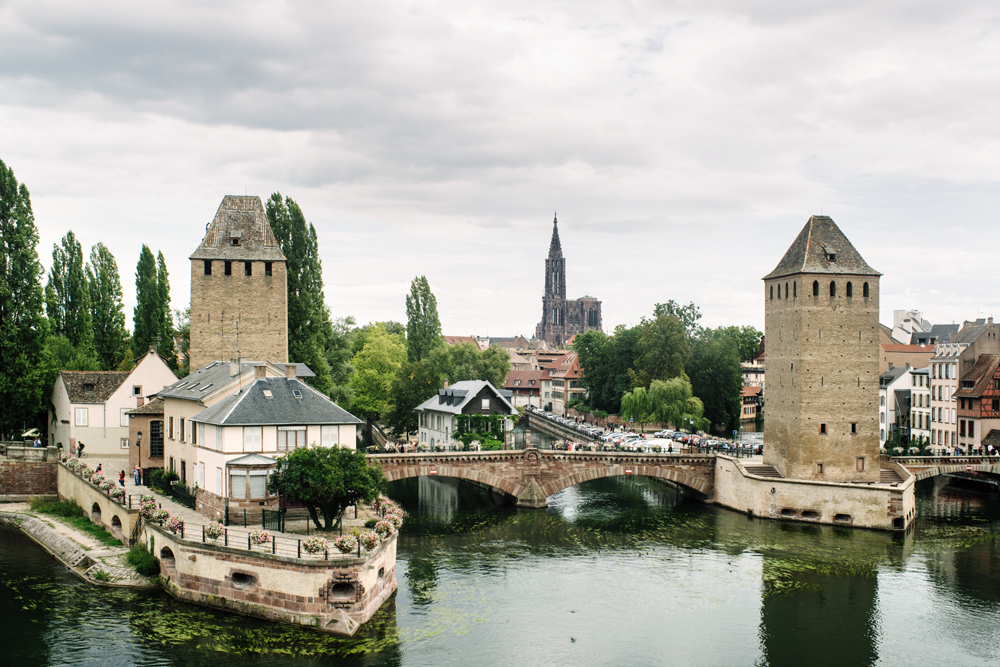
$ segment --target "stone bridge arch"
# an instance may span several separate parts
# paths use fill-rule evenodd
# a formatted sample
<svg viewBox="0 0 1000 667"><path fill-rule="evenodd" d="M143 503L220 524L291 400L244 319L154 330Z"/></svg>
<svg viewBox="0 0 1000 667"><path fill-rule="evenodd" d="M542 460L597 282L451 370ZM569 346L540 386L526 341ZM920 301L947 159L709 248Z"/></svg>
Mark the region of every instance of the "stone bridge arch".
<svg viewBox="0 0 1000 667"><path fill-rule="evenodd" d="M388 454L370 455L370 459L378 463L389 481L422 476L453 477L477 482L497 490L514 499L519 507L543 508L547 506L547 497L582 482L613 476L645 476L669 481L694 492L702 499L711 498L714 492L715 455L639 454L620 452L559 452L528 449L524 450L489 452L462 452L423 454Z"/></svg>
<svg viewBox="0 0 1000 667"><path fill-rule="evenodd" d="M983 456L952 456L948 457L891 457L891 461L905 468L914 476L917 481L947 474L970 472L982 472L1000 475L1000 458Z"/></svg>

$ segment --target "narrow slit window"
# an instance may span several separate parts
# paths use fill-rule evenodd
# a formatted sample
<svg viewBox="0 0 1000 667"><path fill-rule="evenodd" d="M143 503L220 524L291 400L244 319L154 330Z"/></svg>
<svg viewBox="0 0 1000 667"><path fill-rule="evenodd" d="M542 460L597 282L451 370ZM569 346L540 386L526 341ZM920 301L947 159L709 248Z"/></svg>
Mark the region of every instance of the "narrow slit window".
<svg viewBox="0 0 1000 667"><path fill-rule="evenodd" d="M852 283L847 281L845 289L845 293L847 298L851 298L853 295L853 290Z"/></svg>
<svg viewBox="0 0 1000 667"><path fill-rule="evenodd" d="M244 272L246 276L252 276L252 262L250 261L245 261L244 264Z"/></svg>
<svg viewBox="0 0 1000 667"><path fill-rule="evenodd" d="M863 297L868 299L869 295L869 285L866 281L863 285Z"/></svg>
<svg viewBox="0 0 1000 667"><path fill-rule="evenodd" d="M827 434L827 426L825 423L821 423L820 426L819 432L823 435Z"/></svg>
<svg viewBox="0 0 1000 667"><path fill-rule="evenodd" d="M813 296L818 296L819 294L819 285L818 281L814 281L813 284Z"/></svg>
<svg viewBox="0 0 1000 667"><path fill-rule="evenodd" d="M204 260L204 275L212 275L212 260Z"/></svg>
<svg viewBox="0 0 1000 667"><path fill-rule="evenodd" d="M836 297L836 283L835 281L831 281L830 286L830 297Z"/></svg>
<svg viewBox="0 0 1000 667"><path fill-rule="evenodd" d="M232 275L232 262L230 261L225 261L224 266L224 273L227 277Z"/></svg>

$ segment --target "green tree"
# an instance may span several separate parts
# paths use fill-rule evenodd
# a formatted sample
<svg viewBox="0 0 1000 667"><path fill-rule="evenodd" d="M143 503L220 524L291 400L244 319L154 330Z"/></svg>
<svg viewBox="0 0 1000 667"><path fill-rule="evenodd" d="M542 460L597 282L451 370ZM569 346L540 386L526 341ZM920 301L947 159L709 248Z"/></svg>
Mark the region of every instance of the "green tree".
<svg viewBox="0 0 1000 667"><path fill-rule="evenodd" d="M639 424L641 432L645 424L653 421L655 417L654 408L651 395L645 388L640 386L633 389L632 391L624 393L621 399L621 416Z"/></svg>
<svg viewBox="0 0 1000 667"><path fill-rule="evenodd" d="M278 458L278 464L268 483L269 491L300 502L306 506L317 529L333 530L334 524L340 522L346 508L361 502L373 502L386 481L380 467L368 462L363 452L345 446L300 448ZM323 525L319 519L320 513L323 518Z"/></svg>
<svg viewBox="0 0 1000 667"><path fill-rule="evenodd" d="M105 245L99 242L91 249L90 260L86 268L89 289L95 353L104 370L114 370L124 360L128 337L119 272L115 258Z"/></svg>
<svg viewBox="0 0 1000 667"><path fill-rule="evenodd" d="M37 255L38 238L28 190L25 185L18 183L12 170L0 159L0 324L0 439L10 439L29 427L42 425L39 416L43 408L43 398L51 387L44 384L42 362L48 326L43 310L42 268Z"/></svg>
<svg viewBox="0 0 1000 667"><path fill-rule="evenodd" d="M406 296L407 329L407 361L416 362L426 358L432 350L443 345L440 322L437 310L437 301L429 286L427 278L422 275L412 279L410 293Z"/></svg>
<svg viewBox="0 0 1000 667"><path fill-rule="evenodd" d="M191 373L189 352L190 350L190 306L182 310L175 310L173 314L174 321L173 328L177 342L177 346L182 356L182 360L178 359L178 365L177 374L181 377L185 377Z"/></svg>
<svg viewBox="0 0 1000 667"><path fill-rule="evenodd" d="M707 430L710 424L708 420L703 417L704 408L701 400L693 395L691 383L686 376L682 375L668 380L654 380L651 384L649 390L649 400L654 420L663 424L669 424L676 428L690 428L694 430Z"/></svg>
<svg viewBox="0 0 1000 667"><path fill-rule="evenodd" d="M583 372L581 379L588 390L588 404L597 410L613 414L619 414L621 398L633 385L630 370L635 363L638 343L642 332L641 326L629 327L620 324L611 337L600 331L590 330L577 335L574 341L574 349L577 353Z"/></svg>
<svg viewBox="0 0 1000 667"><path fill-rule="evenodd" d="M353 346L356 327L354 318L350 316L334 319L325 347L326 360L330 369L331 388L330 398L349 411L353 398L353 391L350 386L350 381L355 371L352 361L354 354Z"/></svg>
<svg viewBox="0 0 1000 667"><path fill-rule="evenodd" d="M282 198L280 192L274 192L266 203L265 207L268 220L286 258L288 302L288 336L290 360L307 365L316 375L307 381L317 389L330 396L334 388L327 346L335 344L335 336L329 312L325 305L322 269L315 227L307 222L303 212L296 202L289 197Z"/></svg>
<svg viewBox="0 0 1000 667"><path fill-rule="evenodd" d="M741 408L742 376L739 359L738 342L724 329L702 329L693 343L690 361L686 367L693 391L704 403L704 415L716 428L730 430L738 428Z"/></svg>
<svg viewBox="0 0 1000 667"><path fill-rule="evenodd" d="M351 380L354 397L352 404L353 411L369 420L378 420L389 413L392 407L391 396L392 384L406 357L405 342L400 335L388 333L382 325L378 325L368 332L365 345L355 356L352 363L356 370Z"/></svg>
<svg viewBox="0 0 1000 667"><path fill-rule="evenodd" d="M732 326L726 327L721 330L724 335L732 340L736 346L738 357L740 362L748 362L753 360L756 356L759 350L761 337L764 335L753 326L746 325L744 326Z"/></svg>
<svg viewBox="0 0 1000 667"><path fill-rule="evenodd" d="M418 430L418 419L415 409L422 402L435 395L442 384L441 376L434 371L429 359L416 362L405 361L391 384L391 399L392 407L386 419L386 425L398 435L405 436Z"/></svg>
<svg viewBox="0 0 1000 667"><path fill-rule="evenodd" d="M150 345L157 342L157 335L161 329L159 324L160 310L160 299L157 280L156 260L150 248L144 244L142 247L136 269L136 305L133 312L133 332L132 343L133 357L137 359L143 356L149 349Z"/></svg>
<svg viewBox="0 0 1000 667"><path fill-rule="evenodd" d="M652 380L658 379L664 380L679 376L683 373L691 354L691 350L684 323L678 316L670 314L660 314L652 320L644 320L641 326L642 330L641 336L636 346L636 356L633 368L634 374L633 385L648 387Z"/></svg>
<svg viewBox="0 0 1000 667"><path fill-rule="evenodd" d="M56 335L64 336L75 346L87 353L92 349L94 337L90 294L84 265L83 250L71 229L63 238L60 245L54 245L52 255L53 261L46 290L46 308L51 325L52 332Z"/></svg>
<svg viewBox="0 0 1000 667"><path fill-rule="evenodd" d="M164 256L162 252L158 252L157 259L157 302L158 310L156 316L157 350L160 355L174 371L178 370L178 363L174 340L174 333L170 307L169 280Z"/></svg>
<svg viewBox="0 0 1000 667"><path fill-rule="evenodd" d="M508 352L502 348L493 346L481 351L477 346L469 342L465 342L454 345L438 347L432 350L429 357L431 366L436 374L451 383L469 380L482 380L490 382L494 387L502 389L510 367L510 357Z"/></svg>
<svg viewBox="0 0 1000 667"><path fill-rule="evenodd" d="M659 303L654 305L654 317L658 318L664 315L676 317L680 321L689 340L693 339L700 328L699 322L701 317L700 309L692 302L683 306L673 300L669 300L665 303Z"/></svg>

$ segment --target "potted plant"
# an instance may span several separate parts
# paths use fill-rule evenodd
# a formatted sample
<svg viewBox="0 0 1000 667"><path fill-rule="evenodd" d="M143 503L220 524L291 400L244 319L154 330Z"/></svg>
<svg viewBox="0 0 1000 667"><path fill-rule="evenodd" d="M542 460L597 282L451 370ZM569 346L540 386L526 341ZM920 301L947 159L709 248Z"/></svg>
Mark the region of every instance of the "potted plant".
<svg viewBox="0 0 1000 667"><path fill-rule="evenodd" d="M150 520L155 523L162 525L170 516L169 512L164 509L154 509L150 517Z"/></svg>
<svg viewBox="0 0 1000 667"><path fill-rule="evenodd" d="M268 531L261 529L255 529L249 533L250 542L254 545L261 545L269 543L271 541L271 537Z"/></svg>
<svg viewBox="0 0 1000 667"><path fill-rule="evenodd" d="M317 536L312 536L303 541L302 542L302 546L309 554L314 554L328 551L328 542L325 538Z"/></svg>
<svg viewBox="0 0 1000 667"><path fill-rule="evenodd" d="M125 489L119 486L115 486L108 491L110 497L117 501L121 501L125 495Z"/></svg>
<svg viewBox="0 0 1000 667"><path fill-rule="evenodd" d="M165 524L165 528L171 532L176 534L182 530L184 525L184 521L181 517L173 515L168 515Z"/></svg>
<svg viewBox="0 0 1000 667"><path fill-rule="evenodd" d="M219 521L212 521L204 527L206 537L215 540L222 536L226 532L224 527Z"/></svg>
<svg viewBox="0 0 1000 667"><path fill-rule="evenodd" d="M153 520L153 516L158 508L155 500L147 496L143 496L139 508L139 513L142 518L150 521Z"/></svg>
<svg viewBox="0 0 1000 667"><path fill-rule="evenodd" d="M394 530L398 530L401 526L403 522L403 515L396 513L387 513L384 517L384 521L389 522L392 526Z"/></svg>
<svg viewBox="0 0 1000 667"><path fill-rule="evenodd" d="M354 553L358 546L358 537L352 534L338 536L334 542L334 547L343 553Z"/></svg>
<svg viewBox="0 0 1000 667"><path fill-rule="evenodd" d="M359 538L362 546L366 551L373 551L379 544L381 540L378 534L373 531L368 531L368 532L361 534Z"/></svg>
<svg viewBox="0 0 1000 667"><path fill-rule="evenodd" d="M391 522L384 519L377 522L374 527L374 531L379 535L381 539L384 539L394 532L394 528Z"/></svg>

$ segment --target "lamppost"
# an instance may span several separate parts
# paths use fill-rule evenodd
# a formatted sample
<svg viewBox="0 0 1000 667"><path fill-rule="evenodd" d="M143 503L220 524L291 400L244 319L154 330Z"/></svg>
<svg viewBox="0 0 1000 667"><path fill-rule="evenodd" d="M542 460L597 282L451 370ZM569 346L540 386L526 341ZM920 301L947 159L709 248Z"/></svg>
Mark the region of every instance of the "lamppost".
<svg viewBox="0 0 1000 667"><path fill-rule="evenodd" d="M141 449L142 431L138 431L136 440L135 444L137 449L138 460L137 463L139 467L140 471L142 470L141 461ZM141 481L141 471L140 473L140 482Z"/></svg>

